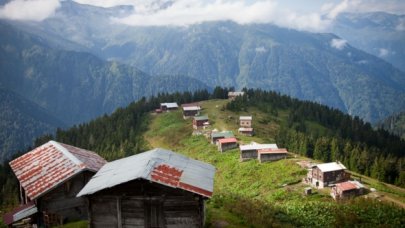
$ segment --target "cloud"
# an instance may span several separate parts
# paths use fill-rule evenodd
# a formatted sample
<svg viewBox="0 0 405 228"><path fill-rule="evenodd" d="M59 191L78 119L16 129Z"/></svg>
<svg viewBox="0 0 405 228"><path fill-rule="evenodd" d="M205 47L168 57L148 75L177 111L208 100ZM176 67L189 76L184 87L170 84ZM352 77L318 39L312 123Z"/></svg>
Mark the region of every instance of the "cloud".
<svg viewBox="0 0 405 228"><path fill-rule="evenodd" d="M401 18L398 22L398 26L397 24L396 29L398 31L405 31L405 18Z"/></svg>
<svg viewBox="0 0 405 228"><path fill-rule="evenodd" d="M60 3L59 0L15 0L9 2L0 8L0 18L14 20L41 21L53 15L56 9L60 7Z"/></svg>
<svg viewBox="0 0 405 228"><path fill-rule="evenodd" d="M385 57L389 55L390 54L389 50L384 48L380 48L379 51L379 57Z"/></svg>
<svg viewBox="0 0 405 228"><path fill-rule="evenodd" d="M347 41L343 39L332 39L330 43L331 47L335 48L339 50L343 50L346 45L347 45Z"/></svg>

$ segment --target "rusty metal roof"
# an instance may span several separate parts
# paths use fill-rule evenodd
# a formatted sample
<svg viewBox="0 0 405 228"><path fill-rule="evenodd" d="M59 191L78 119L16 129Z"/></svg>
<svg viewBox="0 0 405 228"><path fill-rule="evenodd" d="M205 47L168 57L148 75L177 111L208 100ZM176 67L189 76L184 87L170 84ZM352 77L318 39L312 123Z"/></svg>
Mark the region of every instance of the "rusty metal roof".
<svg viewBox="0 0 405 228"><path fill-rule="evenodd" d="M218 143L222 144L225 143L237 143L237 139L233 137L231 138L226 138L218 139Z"/></svg>
<svg viewBox="0 0 405 228"><path fill-rule="evenodd" d="M49 141L49 142L17 158L9 163L18 180L29 198L33 200L41 196L78 173L87 170L94 172L96 172L107 162L94 152L53 141Z"/></svg>
<svg viewBox="0 0 405 228"><path fill-rule="evenodd" d="M11 225L11 224L29 216L30 216L38 212L38 210L36 206L33 201L32 201L25 204L18 206L20 207L15 208L10 212L4 214L3 217L3 222L7 225Z"/></svg>
<svg viewBox="0 0 405 228"><path fill-rule="evenodd" d="M215 167L209 164L189 158L165 149L158 148L152 150L108 163L99 170L79 193L77 196L90 195L99 191L119 185L137 179L143 179L162 184L170 187L183 189L206 197L211 197L213 192L214 177L215 171Z"/></svg>

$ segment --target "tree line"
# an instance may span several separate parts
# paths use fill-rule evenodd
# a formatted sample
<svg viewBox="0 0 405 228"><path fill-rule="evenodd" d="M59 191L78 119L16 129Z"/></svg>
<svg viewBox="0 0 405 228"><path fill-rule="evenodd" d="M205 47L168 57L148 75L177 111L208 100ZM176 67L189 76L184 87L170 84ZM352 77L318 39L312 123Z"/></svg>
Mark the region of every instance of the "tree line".
<svg viewBox="0 0 405 228"><path fill-rule="evenodd" d="M374 129L369 123L365 122L358 117L352 117L336 109L308 101L302 101L271 91L265 91L258 89L245 89L246 94L227 104L227 109L235 111L247 110L250 107L255 107L269 115L277 116L280 111L288 111L288 116L286 121L282 122L278 131L276 138L278 144L283 147L287 147L291 151L298 153L305 156L326 162L339 160L350 170L375 178L382 181L405 187L405 141L383 129Z"/></svg>

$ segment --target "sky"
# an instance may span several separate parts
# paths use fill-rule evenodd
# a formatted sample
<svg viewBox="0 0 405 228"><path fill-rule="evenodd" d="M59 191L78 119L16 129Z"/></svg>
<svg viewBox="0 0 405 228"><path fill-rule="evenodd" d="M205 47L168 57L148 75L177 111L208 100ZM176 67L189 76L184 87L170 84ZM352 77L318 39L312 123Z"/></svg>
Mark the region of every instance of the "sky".
<svg viewBox="0 0 405 228"><path fill-rule="evenodd" d="M73 0L78 3L104 7L111 7L119 5L130 5L134 6L134 13L123 18L112 17L111 20L116 23L120 23L133 26L184 26L211 21L230 20L240 24L259 23L273 23L280 26L301 30L314 31L321 31L326 30L333 21L340 13L347 12L364 12L381 11L398 14L405 14L405 0ZM52 17L61 5L61 0L12 0L5 5L0 7L0 18L4 18L14 20L22 20L41 21L49 17Z"/></svg>

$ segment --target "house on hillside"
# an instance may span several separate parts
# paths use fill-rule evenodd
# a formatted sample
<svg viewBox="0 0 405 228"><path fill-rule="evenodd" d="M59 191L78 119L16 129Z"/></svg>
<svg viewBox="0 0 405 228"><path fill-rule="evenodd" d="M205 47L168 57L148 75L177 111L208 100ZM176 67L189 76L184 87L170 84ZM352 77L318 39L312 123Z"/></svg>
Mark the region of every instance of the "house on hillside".
<svg viewBox="0 0 405 228"><path fill-rule="evenodd" d="M233 100L238 96L242 96L246 93L244 92L228 92L228 99Z"/></svg>
<svg viewBox="0 0 405 228"><path fill-rule="evenodd" d="M309 171L307 175L306 182L307 182L318 188L323 188L336 183L343 182L349 180L350 176L350 174L346 172L346 167L342 164L338 162L331 162L329 163L325 163L316 165L312 167Z"/></svg>
<svg viewBox="0 0 405 228"><path fill-rule="evenodd" d="M238 147L237 139L233 137L229 138L225 138L219 139L217 141L218 150L221 152L223 152L227 150L233 149Z"/></svg>
<svg viewBox="0 0 405 228"><path fill-rule="evenodd" d="M261 144L254 142L250 143L252 144L242 145L239 146L240 150L240 160L243 161L251 159L259 159L258 155L258 151L260 150L271 149L278 149L277 145L275 144Z"/></svg>
<svg viewBox="0 0 405 228"><path fill-rule="evenodd" d="M254 131L253 128L248 128L242 127L238 129L238 132L243 135L248 136L252 136L254 135Z"/></svg>
<svg viewBox="0 0 405 228"><path fill-rule="evenodd" d="M331 192L331 196L336 200L341 200L353 198L360 195L364 194L365 187L360 182L356 181L348 181L344 182L338 183L336 185L332 187Z"/></svg>
<svg viewBox="0 0 405 228"><path fill-rule="evenodd" d="M239 121L241 129L242 128L251 128L252 126L252 116L240 116Z"/></svg>
<svg viewBox="0 0 405 228"><path fill-rule="evenodd" d="M94 228L101 227L203 227L205 216L205 200L211 197L213 193L213 189L215 169L212 165L192 159L168 150L158 148L142 153L107 163L88 183L79 193L77 197L86 196L89 203L89 226Z"/></svg>
<svg viewBox="0 0 405 228"><path fill-rule="evenodd" d="M261 163L263 162L274 161L282 159L286 159L288 155L288 153L287 149L283 148L273 149L270 148L266 149L262 149L258 150L258 159Z"/></svg>
<svg viewBox="0 0 405 228"><path fill-rule="evenodd" d="M221 132L212 132L211 135L211 140L210 140L212 144L217 144L217 140L225 138L232 138L234 137L234 133L233 135L232 131L225 131Z"/></svg>
<svg viewBox="0 0 405 228"><path fill-rule="evenodd" d="M178 104L176 103L161 103L160 106L161 111L166 111L177 110L178 108Z"/></svg>
<svg viewBox="0 0 405 228"><path fill-rule="evenodd" d="M209 121L208 116L196 116L194 117L193 118L193 129L203 129L206 125L207 127L207 122L209 126Z"/></svg>
<svg viewBox="0 0 405 228"><path fill-rule="evenodd" d="M52 141L49 142L17 158L9 163L11 168L19 181L20 197L21 206L12 211L4 215L4 221L7 225L11 225L22 220L32 224L37 224L41 226L51 226L60 225L66 222L78 220L87 219L87 206L85 198L76 198L76 194L81 190L88 181L106 162L104 159L94 152L86 150L69 145Z"/></svg>
<svg viewBox="0 0 405 228"><path fill-rule="evenodd" d="M192 117L200 115L201 106L197 103L192 103L190 104L184 104L182 105L183 113L183 118L186 119L190 117Z"/></svg>

